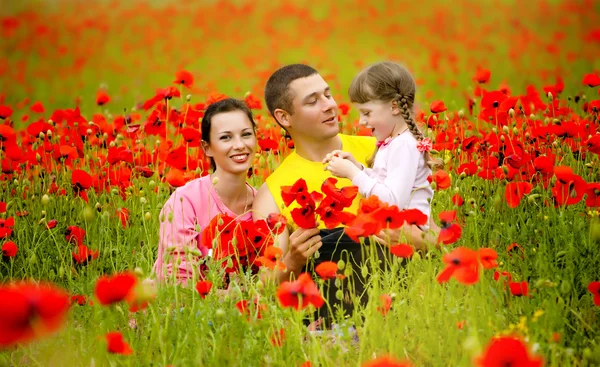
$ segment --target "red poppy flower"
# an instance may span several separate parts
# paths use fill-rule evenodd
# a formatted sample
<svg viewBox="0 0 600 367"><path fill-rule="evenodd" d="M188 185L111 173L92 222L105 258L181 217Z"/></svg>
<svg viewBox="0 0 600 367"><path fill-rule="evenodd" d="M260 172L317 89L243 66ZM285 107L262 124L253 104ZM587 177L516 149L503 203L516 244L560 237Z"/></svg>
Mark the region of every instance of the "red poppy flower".
<svg viewBox="0 0 600 367"><path fill-rule="evenodd" d="M46 222L46 228L48 229L52 229L56 227L58 223L58 221L54 219L53 219Z"/></svg>
<svg viewBox="0 0 600 367"><path fill-rule="evenodd" d="M256 312L256 319L262 319L262 312L267 310L266 304L259 304L259 300L255 298L254 302L250 303L246 300L241 300L236 303L236 307L241 314L248 316L248 320L251 318L254 311ZM254 309L251 309L249 306L253 304Z"/></svg>
<svg viewBox="0 0 600 367"><path fill-rule="evenodd" d="M65 291L51 284L37 284L25 282L6 284L0 286L0 328L0 348L6 348L18 343L24 343L53 332L59 329L66 318L69 307L69 296Z"/></svg>
<svg viewBox="0 0 600 367"><path fill-rule="evenodd" d="M380 300L380 306L377 307L377 311L381 313L385 317L389 312L391 308L392 304L393 301L391 296L387 294L382 294L380 297L379 302Z"/></svg>
<svg viewBox="0 0 600 367"><path fill-rule="evenodd" d="M267 139L260 139L258 140L258 144L261 150L266 152L273 151L274 153L278 151L279 147L279 143L276 141L270 138L265 138Z"/></svg>
<svg viewBox="0 0 600 367"><path fill-rule="evenodd" d="M87 299L85 295L72 295L71 298L71 304L75 304L76 302L79 306L83 306L87 304Z"/></svg>
<svg viewBox="0 0 600 367"><path fill-rule="evenodd" d="M7 206L6 202L0 202L0 214L6 212Z"/></svg>
<svg viewBox="0 0 600 367"><path fill-rule="evenodd" d="M273 334L270 339L271 344L274 346L281 347L281 346L285 340L285 331L282 327L281 329L273 333Z"/></svg>
<svg viewBox="0 0 600 367"><path fill-rule="evenodd" d="M342 208L336 208L339 209L346 208L351 206L353 201L358 193L358 186L347 186L340 189L336 187L337 179L332 177L328 177L323 183L321 187L321 191L328 197L340 203Z"/></svg>
<svg viewBox="0 0 600 367"><path fill-rule="evenodd" d="M277 296L280 302L283 307L292 307L296 309L303 309L311 304L317 308L319 308L324 304L324 300L321 295L316 285L308 273L302 273L296 281L288 281L281 284L277 291Z"/></svg>
<svg viewBox="0 0 600 367"><path fill-rule="evenodd" d="M12 114L13 113L13 109L9 106L4 105L0 105L0 119L5 119L9 118ZM2 125L5 126L7 125ZM1 134L1 129L0 132Z"/></svg>
<svg viewBox="0 0 600 367"><path fill-rule="evenodd" d="M116 303L126 299L132 295L132 290L136 284L137 280L134 274L130 272L126 272L110 276L103 275L97 280L95 288L95 294L99 301L103 305L108 305Z"/></svg>
<svg viewBox="0 0 600 367"><path fill-rule="evenodd" d="M446 264L446 268L438 275L437 279L439 283L443 283L449 281L452 276L459 282L468 285L476 283L479 279L479 270L477 252L467 248L459 247L448 254L444 255L443 260Z"/></svg>
<svg viewBox="0 0 600 367"><path fill-rule="evenodd" d="M6 219L0 218L0 239L3 239L9 237L12 233L12 232L15 222L13 217L9 217Z"/></svg>
<svg viewBox="0 0 600 367"><path fill-rule="evenodd" d="M270 213L267 217L266 221L269 228L275 234L280 234L284 231L287 224L287 220L285 216L279 213Z"/></svg>
<svg viewBox="0 0 600 367"><path fill-rule="evenodd" d="M106 91L101 89L101 90L98 91L96 97L96 103L98 106L102 106L106 104L110 101L110 97L107 93Z"/></svg>
<svg viewBox="0 0 600 367"><path fill-rule="evenodd" d="M585 140L584 144L590 152L600 155L600 134L596 134L589 138L586 142Z"/></svg>
<svg viewBox="0 0 600 367"><path fill-rule="evenodd" d="M431 102L430 109L431 113L435 114L443 112L447 110L447 107L445 106L443 101L438 100Z"/></svg>
<svg viewBox="0 0 600 367"><path fill-rule="evenodd" d="M338 266L336 262L329 261L325 261L315 266L315 271L322 279L326 280L334 278L337 276Z"/></svg>
<svg viewBox="0 0 600 367"><path fill-rule="evenodd" d="M412 363L403 361L403 362L397 360L392 357L388 356L384 356L364 363L363 362L362 367L412 367Z"/></svg>
<svg viewBox="0 0 600 367"><path fill-rule="evenodd" d="M85 265L86 264L90 261L96 259L98 256L99 252L94 250L89 249L88 247L82 244L78 245L78 246L76 251L72 253L73 258L75 262L81 265Z"/></svg>
<svg viewBox="0 0 600 367"><path fill-rule="evenodd" d="M212 282L208 281L198 281L196 285L196 289L202 298L205 298L208 293L209 293L212 287Z"/></svg>
<svg viewBox="0 0 600 367"><path fill-rule="evenodd" d="M251 109L262 109L262 105L261 100L250 93L247 93L244 99L245 104Z"/></svg>
<svg viewBox="0 0 600 367"><path fill-rule="evenodd" d="M436 184L436 188L440 190L448 189L451 185L451 179L447 172L446 172L442 170L439 170L435 172L433 176L433 180Z"/></svg>
<svg viewBox="0 0 600 367"><path fill-rule="evenodd" d="M438 243L448 244L452 244L460 239L462 232L462 228L458 223L453 223L456 219L456 210L441 212L438 215L441 222L442 226L441 230L438 236Z"/></svg>
<svg viewBox="0 0 600 367"><path fill-rule="evenodd" d="M107 349L109 353L125 355L129 355L133 353L133 351L129 345L129 344L125 342L121 333L117 331L113 332L108 332L105 336L107 343Z"/></svg>
<svg viewBox="0 0 600 367"><path fill-rule="evenodd" d="M524 251L523 247L516 243L511 243L507 248L507 253L510 257L513 253L521 253L521 256L523 259Z"/></svg>
<svg viewBox="0 0 600 367"><path fill-rule="evenodd" d="M308 205L298 208L293 209L290 213L294 223L300 227L300 228L304 228L308 229L317 227L317 223L315 214L315 209L313 205Z"/></svg>
<svg viewBox="0 0 600 367"><path fill-rule="evenodd" d="M276 267L281 270L285 270L286 268L285 264L281 261L282 253L282 249L274 246L270 246L265 249L264 254L256 259L256 260L260 265L272 270L276 268Z"/></svg>
<svg viewBox="0 0 600 367"><path fill-rule="evenodd" d="M174 83L176 84L180 84L188 88L192 88L194 81L194 77L189 71L183 70L176 72Z"/></svg>
<svg viewBox="0 0 600 367"><path fill-rule="evenodd" d="M85 190L91 187L93 182L91 175L86 172L82 170L74 170L72 173L72 184L75 191L78 192L81 190Z"/></svg>
<svg viewBox="0 0 600 367"><path fill-rule="evenodd" d="M498 264L496 260L497 260L498 256L497 252L493 249L489 248L482 248L478 250L479 259L484 269L489 269L498 267Z"/></svg>
<svg viewBox="0 0 600 367"><path fill-rule="evenodd" d="M406 224L419 226L426 225L428 222L429 218L423 213L418 209L406 209L399 212L402 217L403 217Z"/></svg>
<svg viewBox="0 0 600 367"><path fill-rule="evenodd" d="M123 228L126 228L128 223L129 217L129 213L128 209L123 207L124 208L117 209L116 214L119 219L121 222Z"/></svg>
<svg viewBox="0 0 600 367"><path fill-rule="evenodd" d="M478 69L473 79L474 80L481 84L483 84L487 83L490 79L491 75L491 71L487 69L482 68L478 68Z"/></svg>
<svg viewBox="0 0 600 367"><path fill-rule="evenodd" d="M530 193L533 187L532 183L526 182L511 182L506 185L505 196L507 203L510 208L516 208L520 203L523 196Z"/></svg>
<svg viewBox="0 0 600 367"><path fill-rule="evenodd" d="M83 244L83 241L86 233L84 229L77 226L68 226L65 233L65 237L66 241L76 245L80 245Z"/></svg>
<svg viewBox="0 0 600 367"><path fill-rule="evenodd" d="M593 301L596 306L600 306L600 281L592 281L588 286L588 290L592 293L593 297Z"/></svg>
<svg viewBox="0 0 600 367"><path fill-rule="evenodd" d="M557 206L577 204L583 197L587 188L587 183L579 176L573 173L571 167L561 166L553 168L557 179L555 186L551 189Z"/></svg>
<svg viewBox="0 0 600 367"><path fill-rule="evenodd" d="M596 87L600 85L600 77L596 74L587 74L583 77L582 84L586 85L591 88Z"/></svg>
<svg viewBox="0 0 600 367"><path fill-rule="evenodd" d="M515 282L509 281L508 283L511 294L515 296L528 296L528 283L524 281L522 282Z"/></svg>
<svg viewBox="0 0 600 367"><path fill-rule="evenodd" d="M8 258L13 257L15 257L18 251L18 248L16 244L12 241L8 241L3 244L1 249L2 253L3 256Z"/></svg>
<svg viewBox="0 0 600 367"><path fill-rule="evenodd" d="M411 245L405 244L397 244L390 247L390 252L394 255L403 258L409 258L413 255L414 251L413 247Z"/></svg>
<svg viewBox="0 0 600 367"><path fill-rule="evenodd" d="M383 228L396 229L402 227L407 220L407 216L411 223L423 221L421 217L425 215L421 212L416 212L400 211L397 206L393 205L392 206L382 205L381 207L371 213L370 217L371 217L376 221L380 222Z"/></svg>
<svg viewBox="0 0 600 367"><path fill-rule="evenodd" d="M289 186L281 186L281 193L284 205L287 207L296 200L298 196L304 194L308 194L308 190L307 185L305 180L301 178L296 181L293 185Z"/></svg>
<svg viewBox="0 0 600 367"><path fill-rule="evenodd" d="M464 204L464 200L460 194L455 194L451 199L454 205L458 206L462 206Z"/></svg>
<svg viewBox="0 0 600 367"><path fill-rule="evenodd" d="M492 339L485 349L484 353L476 360L477 365L481 367L496 367L511 366L534 367L540 367L544 364L542 358L533 357L528 352L526 344L519 338L508 336L504 336Z"/></svg>
<svg viewBox="0 0 600 367"><path fill-rule="evenodd" d="M587 195L586 202L586 206L589 207L600 207L600 183L588 183L585 192Z"/></svg>

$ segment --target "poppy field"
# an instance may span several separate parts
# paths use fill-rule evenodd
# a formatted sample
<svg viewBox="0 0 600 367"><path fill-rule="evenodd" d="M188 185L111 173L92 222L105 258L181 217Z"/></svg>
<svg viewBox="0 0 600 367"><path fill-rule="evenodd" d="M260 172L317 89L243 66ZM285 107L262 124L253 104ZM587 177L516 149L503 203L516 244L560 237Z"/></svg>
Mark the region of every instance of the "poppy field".
<svg viewBox="0 0 600 367"><path fill-rule="evenodd" d="M31 0L2 5L0 18L0 366L449 366L600 366L600 4L589 0L478 1L374 1L322 2L212 1L208 2ZM392 59L407 66L417 80L416 121L433 144L431 153L445 164L431 176L433 220L443 229L427 253L416 251L410 243L391 243L385 272L372 261L357 269L344 263L325 263L281 286L259 278L260 272L282 266L274 238L285 222L276 216L232 232L224 229L232 218L216 218L202 235L217 254L203 263L203 276L179 285L157 281L154 271L160 223L168 219L160 211L174 189L211 171L202 149L199 123L207 106L228 96L244 100L254 113L259 147L248 181L257 189L295 146L269 114L263 100L264 85L271 73L284 64L305 63L316 68L330 86L337 105L341 132L368 136L346 94L353 76L372 62ZM338 317L334 330L315 331L307 326L315 309L331 307L325 296L329 284L359 274L369 278L368 305L358 307L351 318ZM400 212L373 197L362 201L359 218L345 230L364 249L381 228L423 221L417 213ZM340 197L335 182L326 181L321 204ZM293 187L283 187L290 201L298 199ZM315 216L299 218L309 228Z"/></svg>

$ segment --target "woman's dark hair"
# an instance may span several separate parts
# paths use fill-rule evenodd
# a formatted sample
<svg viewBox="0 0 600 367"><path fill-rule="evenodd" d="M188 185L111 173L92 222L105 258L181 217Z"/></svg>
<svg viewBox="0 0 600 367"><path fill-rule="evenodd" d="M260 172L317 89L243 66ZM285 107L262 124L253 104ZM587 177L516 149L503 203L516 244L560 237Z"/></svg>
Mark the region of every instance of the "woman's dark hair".
<svg viewBox="0 0 600 367"><path fill-rule="evenodd" d="M212 118L217 114L238 111L245 113L251 122L254 131L256 128L256 124L253 118L252 111L243 101L232 98L227 98L211 104L208 107L205 111L201 123L201 132L202 140L209 144L210 144L210 134ZM216 171L216 166L213 158L210 156L210 165L212 170Z"/></svg>

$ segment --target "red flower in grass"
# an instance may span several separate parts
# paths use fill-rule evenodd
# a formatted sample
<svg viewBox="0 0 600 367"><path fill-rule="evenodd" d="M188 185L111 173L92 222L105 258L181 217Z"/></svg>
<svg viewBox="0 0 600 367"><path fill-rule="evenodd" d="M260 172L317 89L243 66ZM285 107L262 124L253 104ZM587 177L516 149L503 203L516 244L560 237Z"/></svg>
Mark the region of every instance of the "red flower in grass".
<svg viewBox="0 0 600 367"><path fill-rule="evenodd" d="M107 344L107 349L109 353L125 355L129 355L133 353L133 351L127 342L125 342L121 333L116 331L114 332L110 332L105 335L106 340Z"/></svg>
<svg viewBox="0 0 600 367"><path fill-rule="evenodd" d="M476 283L479 279L479 268L477 252L468 248L458 247L455 250L448 254L444 255L443 260L447 267L438 275L437 279L439 283L443 283L449 281L452 276L459 282L468 285Z"/></svg>
<svg viewBox="0 0 600 367"><path fill-rule="evenodd" d="M236 307L241 314L247 316L249 321L254 311L256 313L256 319L262 319L262 315L261 312L267 310L267 306L264 304L259 304L259 300L255 298L254 302L250 303L246 300L242 300L237 302ZM254 310L249 306L252 304L254 305Z"/></svg>
<svg viewBox="0 0 600 367"><path fill-rule="evenodd" d="M448 244L452 244L460 239L462 232L462 228L458 223L453 223L456 219L456 210L452 210L439 213L439 219L441 220L442 228L438 236L438 243Z"/></svg>
<svg viewBox="0 0 600 367"><path fill-rule="evenodd" d="M528 287L528 283L524 281L520 282L515 282L509 281L508 283L511 294L515 296L528 296L529 294Z"/></svg>
<svg viewBox="0 0 600 367"><path fill-rule="evenodd" d="M493 338L487 346L483 354L476 359L476 364L481 367L503 367L507 366L520 367L539 367L543 366L543 362L542 358L532 357L527 350L527 345L520 339L515 337L505 336L503 337Z"/></svg>
<svg viewBox="0 0 600 367"><path fill-rule="evenodd" d="M129 217L129 212L127 208L121 208L116 211L116 214L120 220L123 228L126 228L128 223Z"/></svg>
<svg viewBox="0 0 600 367"><path fill-rule="evenodd" d="M448 189L451 185L451 179L448 173L442 170L439 170L435 172L433 176L433 180L436 184L436 188L440 190Z"/></svg>
<svg viewBox="0 0 600 367"><path fill-rule="evenodd" d="M308 229L317 227L317 223L315 209L314 204L308 205L291 210L290 214L295 224L299 226L300 228L304 228Z"/></svg>
<svg viewBox="0 0 600 367"><path fill-rule="evenodd" d="M596 74L587 74L583 77L582 84L586 85L591 88L595 87L600 86L600 77Z"/></svg>
<svg viewBox="0 0 600 367"><path fill-rule="evenodd" d="M478 68L478 69L473 79L474 80L481 84L485 84L486 83L490 80L491 74L490 70L482 68Z"/></svg>
<svg viewBox="0 0 600 367"><path fill-rule="evenodd" d="M58 221L54 219L50 220L46 223L46 228L48 229L52 229L56 227L58 223Z"/></svg>
<svg viewBox="0 0 600 367"><path fill-rule="evenodd" d="M266 152L270 151L277 152L279 148L279 143L276 141L270 138L267 138L263 139L259 139L258 142L259 146L261 150Z"/></svg>
<svg viewBox="0 0 600 367"><path fill-rule="evenodd" d="M262 256L258 257L256 260L260 265L272 270L276 268L280 270L285 270L286 268L285 264L281 261L282 253L282 249L274 246L268 246L265 250Z"/></svg>
<svg viewBox="0 0 600 367"><path fill-rule="evenodd" d="M198 281L196 285L196 289L202 298L205 298L212 288L212 282L208 281Z"/></svg>
<svg viewBox="0 0 600 367"><path fill-rule="evenodd" d="M325 261L315 266L315 271L322 279L326 280L334 278L338 276L337 272L338 270L338 266L336 262L329 261Z"/></svg>
<svg viewBox="0 0 600 367"><path fill-rule="evenodd" d="M302 273L296 281L288 281L281 284L277 291L277 296L280 302L283 307L292 307L296 309L303 309L311 304L317 308L319 308L324 304L324 300L321 295L316 285L308 273Z"/></svg>
<svg viewBox="0 0 600 367"><path fill-rule="evenodd" d="M384 316L386 316L391 308L392 304L392 300L393 301L391 296L387 294L382 294L380 297L380 303L381 305L377 307L377 311L381 313Z"/></svg>
<svg viewBox="0 0 600 367"><path fill-rule="evenodd" d="M579 176L573 173L572 168L564 166L554 167L554 172L557 179L555 186L551 189L555 200L556 206L569 205L577 204L583 197L587 188L587 183Z"/></svg>
<svg viewBox="0 0 600 367"><path fill-rule="evenodd" d="M13 217L10 217L6 219L0 218L0 239L3 239L9 237L12 233L15 222Z"/></svg>
<svg viewBox="0 0 600 367"><path fill-rule="evenodd" d="M7 206L6 202L0 202L0 214L6 212Z"/></svg>
<svg viewBox="0 0 600 367"><path fill-rule="evenodd" d="M512 256L512 254L519 253L521 258L524 258L524 254L525 252L522 246L516 243L511 243L507 248L507 254L510 256Z"/></svg>
<svg viewBox="0 0 600 367"><path fill-rule="evenodd" d="M8 241L3 244L1 249L2 253L2 256L7 257L5 258L15 257L18 251L18 248L16 244L12 241Z"/></svg>
<svg viewBox="0 0 600 367"><path fill-rule="evenodd" d="M86 233L84 229L77 226L69 226L66 230L65 235L65 239L69 242L76 245L82 245Z"/></svg>
<svg viewBox="0 0 600 367"><path fill-rule="evenodd" d="M98 91L96 97L96 103L98 106L102 106L106 104L110 101L110 97L105 90L102 89Z"/></svg>
<svg viewBox="0 0 600 367"><path fill-rule="evenodd" d="M188 71L184 70L179 70L181 71L176 72L174 83L182 85L188 88L192 87L194 82L194 78L192 74Z"/></svg>
<svg viewBox="0 0 600 367"><path fill-rule="evenodd" d="M593 281L588 285L588 289L593 295L593 301L596 306L600 306L600 281Z"/></svg>
<svg viewBox="0 0 600 367"><path fill-rule="evenodd" d="M600 207L600 183L588 183L585 192L586 196L587 194L586 202L585 202L587 207Z"/></svg>
<svg viewBox="0 0 600 367"><path fill-rule="evenodd" d="M358 193L358 186L347 186L340 189L335 186L337 179L332 177L328 177L323 183L321 187L321 190L325 196L330 198L342 206L334 208L340 210L351 206L353 201L356 197Z"/></svg>
<svg viewBox="0 0 600 367"><path fill-rule="evenodd" d="M77 250L76 251L72 253L73 258L75 262L81 265L86 265L89 261L94 260L98 257L99 252L94 250L89 249L88 247L82 244L81 244L77 246Z"/></svg>
<svg viewBox="0 0 600 367"><path fill-rule="evenodd" d="M530 182L511 182L506 185L505 196L507 203L510 208L516 208L520 203L524 195L529 194L534 186Z"/></svg>
<svg viewBox="0 0 600 367"><path fill-rule="evenodd" d="M443 112L447 110L447 108L444 103L443 101L438 100L431 102L430 109L431 113L433 113L435 114Z"/></svg>
<svg viewBox="0 0 600 367"><path fill-rule="evenodd" d="M137 280L134 274L130 272L126 272L110 276L103 275L97 280L95 288L95 294L97 298L102 305L110 305L128 299L133 295L132 291L137 282Z"/></svg>
<svg viewBox="0 0 600 367"><path fill-rule="evenodd" d="M397 244L390 247L390 253L398 257L405 258L409 258L413 255L414 251L413 247L411 245L407 244Z"/></svg>
<svg viewBox="0 0 600 367"><path fill-rule="evenodd" d="M273 333L273 334L270 339L271 344L274 346L281 347L283 343L285 340L285 331L282 327L281 329Z"/></svg>
<svg viewBox="0 0 600 367"><path fill-rule="evenodd" d="M59 329L66 318L69 307L69 296L65 291L51 284L36 284L27 282L0 285L0 333L0 348L6 348L18 343L24 343L53 332Z"/></svg>
<svg viewBox="0 0 600 367"><path fill-rule="evenodd" d="M71 296L71 303L72 305L76 303L80 306L83 306L87 304L87 297L84 295L75 295Z"/></svg>
<svg viewBox="0 0 600 367"><path fill-rule="evenodd" d="M464 204L464 200L460 194L456 194L452 197L451 201L452 199L453 204L460 207L461 206Z"/></svg>
<svg viewBox="0 0 600 367"><path fill-rule="evenodd" d="M253 109L262 109L262 104L260 98L257 97L250 93L247 93L245 96L244 101L248 108Z"/></svg>
<svg viewBox="0 0 600 367"><path fill-rule="evenodd" d="M384 356L364 363L363 362L362 367L412 367L412 364L410 362L402 361L402 362L397 360L392 357L388 356Z"/></svg>
<svg viewBox="0 0 600 367"><path fill-rule="evenodd" d="M270 231L274 232L274 234L282 234L285 229L287 222L287 220L285 216L279 213L270 213L267 217L266 219L268 227L269 227Z"/></svg>
<svg viewBox="0 0 600 367"><path fill-rule="evenodd" d="M498 264L496 260L497 260L498 256L497 252L493 249L489 248L482 248L478 250L478 253L479 259L484 269L490 269L498 267Z"/></svg>

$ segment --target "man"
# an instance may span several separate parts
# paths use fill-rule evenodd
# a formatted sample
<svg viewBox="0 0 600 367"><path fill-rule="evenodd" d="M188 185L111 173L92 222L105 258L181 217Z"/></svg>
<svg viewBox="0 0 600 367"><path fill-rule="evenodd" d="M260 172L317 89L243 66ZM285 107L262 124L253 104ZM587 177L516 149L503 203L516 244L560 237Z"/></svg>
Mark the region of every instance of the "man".
<svg viewBox="0 0 600 367"><path fill-rule="evenodd" d="M258 191L253 203L254 220L263 218L272 213L282 213L287 219L289 224L276 242L283 251L283 261L287 269L283 271L275 270L272 275L278 283L309 269L310 260L319 249L320 257L314 260L313 266L323 261L340 261L344 252L356 266L354 272L360 273L359 267L364 263L360 245L352 241L340 231L327 231L323 228L304 229L300 228L293 230L294 225L290 215L290 210L298 206L297 202L285 208L281 195L281 187L293 185L300 177L305 179L309 192L320 191L323 181L332 176L330 172L323 169L322 161L328 153L338 149L350 152L362 165L373 154L376 140L372 137L350 136L339 133L338 116L338 107L325 80L310 66L299 64L293 64L281 68L273 73L267 82L265 90L265 100L269 111L279 125L287 131L294 143L295 149L268 178ZM346 211L356 213L360 199L358 196ZM338 179L337 188L353 185L349 179ZM332 297L340 298L332 284L329 294L329 302L332 303ZM377 249L379 256L384 256L383 251ZM389 233L397 237L398 233ZM415 244L418 248L423 244Z"/></svg>

